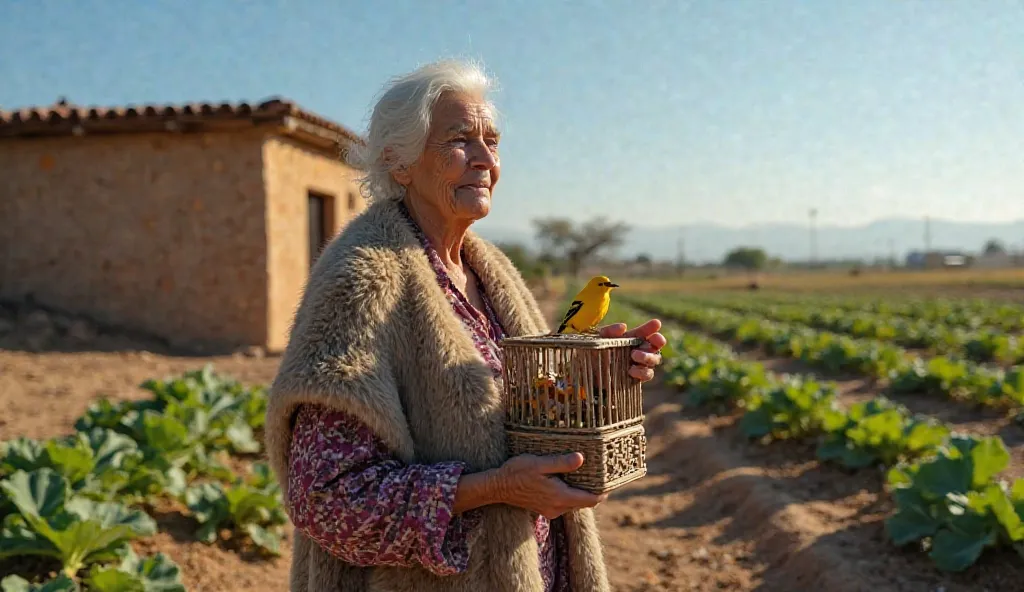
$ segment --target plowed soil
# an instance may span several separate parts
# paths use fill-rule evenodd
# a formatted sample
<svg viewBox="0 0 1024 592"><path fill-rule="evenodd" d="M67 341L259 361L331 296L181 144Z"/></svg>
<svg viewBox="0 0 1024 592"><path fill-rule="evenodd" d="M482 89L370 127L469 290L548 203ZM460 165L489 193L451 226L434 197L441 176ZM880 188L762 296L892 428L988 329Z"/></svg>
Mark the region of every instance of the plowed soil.
<svg viewBox="0 0 1024 592"><path fill-rule="evenodd" d="M683 408L679 394L656 384L645 389L649 476L619 489L597 510L613 589L624 591L720 590L782 592L817 590L833 592L886 591L996 591L1021 589L1024 573L1016 555L989 555L966 575L948 576L937 572L918 549L895 549L885 540L881 522L891 507L881 489L882 475L872 471L847 474L814 461L813 444L775 443L765 446L745 441L736 429L734 417L706 416ZM217 370L253 384L271 381L279 361L273 357L219 356L207 357L175 355L151 344L144 347L113 336L95 335L92 346L57 332L43 342L26 343L18 317L8 317L6 333L0 330L0 438L54 436L72 431L74 421L98 395L122 400L146 396L138 386L146 378L166 376L212 363ZM271 560L224 542L209 546L191 540L194 524L173 505L156 510L161 533L137 544L139 552L164 552L180 565L187 588L207 592L287 590L290 542L285 540L283 556ZM0 574L46 570L45 564L0 562ZM994 419L970 416L976 427L999 431ZM865 396L872 386L850 383L849 397Z"/></svg>

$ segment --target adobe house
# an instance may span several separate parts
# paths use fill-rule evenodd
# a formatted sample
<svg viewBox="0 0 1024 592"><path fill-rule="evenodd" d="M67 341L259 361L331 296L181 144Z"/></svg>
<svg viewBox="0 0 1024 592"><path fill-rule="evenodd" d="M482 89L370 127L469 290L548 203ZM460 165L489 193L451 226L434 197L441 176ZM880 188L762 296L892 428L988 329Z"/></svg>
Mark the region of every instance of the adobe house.
<svg viewBox="0 0 1024 592"><path fill-rule="evenodd" d="M49 107L0 112L0 300L18 302L31 300L45 307L90 317L100 323L144 331L178 345L211 348L258 346L277 353L286 345L288 329L311 265L323 245L365 205L355 179L358 172L345 161L350 147L363 140L347 129L284 100L274 99L258 104L206 104L83 109L61 102Z"/></svg>

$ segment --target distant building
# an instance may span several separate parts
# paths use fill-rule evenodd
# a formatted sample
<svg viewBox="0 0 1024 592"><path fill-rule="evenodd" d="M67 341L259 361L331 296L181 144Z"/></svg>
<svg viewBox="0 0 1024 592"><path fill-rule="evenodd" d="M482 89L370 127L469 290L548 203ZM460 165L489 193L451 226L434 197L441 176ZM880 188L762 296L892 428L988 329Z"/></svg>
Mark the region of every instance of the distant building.
<svg viewBox="0 0 1024 592"><path fill-rule="evenodd" d="M926 252L918 251L911 251L906 258L906 267L912 269L933 269L966 267L971 264L971 258L965 253L958 251L941 251L935 250Z"/></svg>
<svg viewBox="0 0 1024 592"><path fill-rule="evenodd" d="M279 352L286 344L288 328L311 264L321 248L364 204L355 181L357 171L345 161L350 147L363 140L347 129L284 100L273 99L259 104L206 104L84 109L61 102L53 106L0 113L0 160L3 164L0 205L0 299L19 301L31 298L40 304L165 337L173 343L236 347L253 345Z"/></svg>
<svg viewBox="0 0 1024 592"><path fill-rule="evenodd" d="M997 269L1014 267L1017 263L1014 256L1004 251L989 253L983 253L976 256L971 266L983 269Z"/></svg>

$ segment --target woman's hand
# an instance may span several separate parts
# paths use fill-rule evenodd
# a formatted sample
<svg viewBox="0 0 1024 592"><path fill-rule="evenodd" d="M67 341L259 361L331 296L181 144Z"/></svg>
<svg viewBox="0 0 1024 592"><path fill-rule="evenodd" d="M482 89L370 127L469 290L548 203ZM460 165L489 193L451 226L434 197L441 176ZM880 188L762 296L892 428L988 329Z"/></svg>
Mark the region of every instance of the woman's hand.
<svg viewBox="0 0 1024 592"><path fill-rule="evenodd" d="M496 501L529 510L552 520L567 512L581 508L593 507L607 499L607 494L598 495L569 486L555 475L577 470L584 463L584 456L578 452L569 454L547 456L519 455L511 458L495 471L493 478L494 494Z"/></svg>
<svg viewBox="0 0 1024 592"><path fill-rule="evenodd" d="M659 352L666 345L667 340L659 331L662 325L661 320L653 319L629 331L624 323L619 323L606 326L599 329L600 337L615 338L623 337L644 339L646 343L630 352L633 363L628 373L634 378L643 382L651 380L654 376L654 368L661 364L662 356Z"/></svg>

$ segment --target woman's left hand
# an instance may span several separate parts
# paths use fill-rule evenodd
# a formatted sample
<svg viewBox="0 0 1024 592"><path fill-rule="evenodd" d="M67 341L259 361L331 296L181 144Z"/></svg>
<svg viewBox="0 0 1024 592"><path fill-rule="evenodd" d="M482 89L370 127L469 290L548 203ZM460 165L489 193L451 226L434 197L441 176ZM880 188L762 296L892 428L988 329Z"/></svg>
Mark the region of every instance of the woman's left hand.
<svg viewBox="0 0 1024 592"><path fill-rule="evenodd" d="M644 339L646 343L630 352L633 363L629 371L630 376L642 382L650 381L654 376L654 368L661 364L662 356L659 352L666 345L667 340L659 331L662 326L661 320L653 319L629 331L623 322L599 328L600 337L615 338L623 337Z"/></svg>

